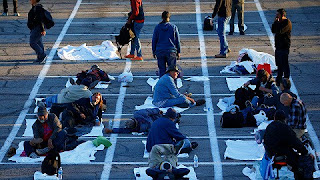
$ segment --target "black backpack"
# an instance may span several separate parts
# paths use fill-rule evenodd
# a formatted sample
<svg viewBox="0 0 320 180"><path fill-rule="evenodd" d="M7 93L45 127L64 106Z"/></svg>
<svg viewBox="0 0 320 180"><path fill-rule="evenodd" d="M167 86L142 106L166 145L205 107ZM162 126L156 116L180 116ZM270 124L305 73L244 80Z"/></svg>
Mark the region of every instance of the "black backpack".
<svg viewBox="0 0 320 180"><path fill-rule="evenodd" d="M121 59L122 59L121 52L122 47L130 42L135 36L135 35L131 28L127 25L126 25L122 27L118 36L115 36L116 42Z"/></svg>
<svg viewBox="0 0 320 180"><path fill-rule="evenodd" d="M239 110L237 107L235 112L224 112L220 120L220 124L222 128L240 128L244 126L244 119L243 115Z"/></svg>
<svg viewBox="0 0 320 180"><path fill-rule="evenodd" d="M254 96L255 95L254 90L253 90L249 87L242 87L238 88L235 92L235 100L234 104L239 106L241 110L246 108L245 103L247 100L251 101Z"/></svg>
<svg viewBox="0 0 320 180"><path fill-rule="evenodd" d="M44 9L44 17L43 22L44 20L43 24L44 23L46 29L49 29L55 25L55 24L51 15L51 13Z"/></svg>
<svg viewBox="0 0 320 180"><path fill-rule="evenodd" d="M41 167L41 171L43 174L45 173L49 175L59 174L58 173L58 169L59 169L61 165L61 161L59 153L56 151L49 151L47 155L42 163Z"/></svg>
<svg viewBox="0 0 320 180"><path fill-rule="evenodd" d="M213 29L213 23L212 25L210 21L213 19L209 16L206 16L204 20L204 25L203 30L208 31L212 31Z"/></svg>

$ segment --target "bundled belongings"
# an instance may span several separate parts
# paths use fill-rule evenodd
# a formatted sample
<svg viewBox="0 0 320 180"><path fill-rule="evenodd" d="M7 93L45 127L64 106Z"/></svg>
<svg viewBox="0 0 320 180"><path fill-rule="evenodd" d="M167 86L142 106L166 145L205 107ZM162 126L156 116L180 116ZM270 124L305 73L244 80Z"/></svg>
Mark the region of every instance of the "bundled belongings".
<svg viewBox="0 0 320 180"><path fill-rule="evenodd" d="M118 36L115 36L116 40L116 42L119 54L120 54L121 59L122 59L121 50L124 45L129 44L129 43L135 36L134 32L132 31L131 27L127 26L129 25L127 24L121 28L120 33Z"/></svg>
<svg viewBox="0 0 320 180"><path fill-rule="evenodd" d="M240 128L244 126L244 118L240 110L239 106L235 105L233 105L229 107L226 112L224 112L221 118L220 123L221 127L224 128Z"/></svg>
<svg viewBox="0 0 320 180"><path fill-rule="evenodd" d="M247 108L246 107L245 103L248 99L250 102L255 95L254 89L253 91L250 87L246 87L245 86L238 88L235 92L235 99L234 104L239 106L240 110L245 109L243 108Z"/></svg>
<svg viewBox="0 0 320 180"><path fill-rule="evenodd" d="M53 175L58 174L58 170L61 166L61 159L59 153L55 151L49 151L47 155L43 161L41 167L41 171L43 174L45 173L49 175Z"/></svg>
<svg viewBox="0 0 320 180"><path fill-rule="evenodd" d="M212 31L214 28L213 22L211 17L210 16L206 16L204 20L203 30L208 31Z"/></svg>
<svg viewBox="0 0 320 180"><path fill-rule="evenodd" d="M101 69L100 68L98 65L92 65L90 69L77 74L76 78L77 76L76 84L81 84L86 86L90 89L92 89L101 81L109 82L111 81L107 73ZM70 80L72 81L71 78ZM70 83L73 84L75 83Z"/></svg>

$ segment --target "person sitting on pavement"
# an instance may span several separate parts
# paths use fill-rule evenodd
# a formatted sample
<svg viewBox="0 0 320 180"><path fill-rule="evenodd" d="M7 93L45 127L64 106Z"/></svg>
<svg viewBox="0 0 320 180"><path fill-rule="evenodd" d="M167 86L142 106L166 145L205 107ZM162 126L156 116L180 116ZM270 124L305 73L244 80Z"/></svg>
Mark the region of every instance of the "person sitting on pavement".
<svg viewBox="0 0 320 180"><path fill-rule="evenodd" d="M154 121L152 125L147 139L146 148L147 152L150 152L153 146L157 144L172 144L176 146L181 146L177 153L178 154L181 152L189 153L190 152L198 146L198 143L194 142L190 143L189 139L180 132L177 128L175 122L178 114L174 109L170 108L166 112L165 116L161 117L155 121Z"/></svg>
<svg viewBox="0 0 320 180"><path fill-rule="evenodd" d="M293 97L289 94L287 93L283 93L280 97L280 101L284 106L289 107L289 111L287 123L293 130L296 134L298 138L301 138L306 131L306 123L307 111L305 106L302 100L298 100L298 99Z"/></svg>
<svg viewBox="0 0 320 180"><path fill-rule="evenodd" d="M85 125L91 127L95 125L100 125L100 124L102 120L102 112L105 107L104 106L102 97L101 93L97 92L96 92L89 98L82 98L78 100L73 103L69 104L67 108L63 113L62 117L63 127L71 128L76 126L79 125ZM99 123L97 124L96 120L97 121L98 119Z"/></svg>
<svg viewBox="0 0 320 180"><path fill-rule="evenodd" d="M306 179L304 176L307 170L310 173L312 178L313 166L313 161L314 157L312 154L308 154L308 151L301 141L297 138L295 132L291 128L291 127L287 125L283 119L285 119L285 114L281 110L282 118L276 119L268 125L265 131L264 136L264 145L266 152L267 156L270 158L274 156L278 157L279 156L286 156L286 160L287 164L291 166L294 173L295 179ZM301 161L307 162L309 168L301 168L300 163ZM281 112L276 112L279 113Z"/></svg>
<svg viewBox="0 0 320 180"><path fill-rule="evenodd" d="M77 79L75 83L71 77L69 80L71 84L82 84L86 86L90 89L92 89L101 81L110 82L110 79L108 75L105 71L101 70L99 66L97 65L93 65L90 69L77 74Z"/></svg>
<svg viewBox="0 0 320 180"><path fill-rule="evenodd" d="M38 117L32 127L33 131L34 137L31 141L25 141L24 144L24 150L27 156L33 158L37 158L39 154L40 155L43 155L47 153L51 150L53 150L59 152L64 149L65 142L66 138L66 133L62 128L60 121L55 114L49 113L47 111L45 107L41 105L38 109L37 116Z"/></svg>
<svg viewBox="0 0 320 180"><path fill-rule="evenodd" d="M164 175L172 178L173 179L179 179L188 174L191 171L187 168L177 168L177 161L178 163L177 152L178 152L180 147L175 146L172 144L159 144L153 146L149 155L148 163L149 167L146 171L146 174L154 179L164 179Z"/></svg>
<svg viewBox="0 0 320 180"><path fill-rule="evenodd" d="M283 93L287 93L291 95L292 97L297 98L297 97L293 92L292 93L290 89L291 87L291 83L289 79L284 77L280 83L280 89L282 91L278 94L274 96L269 98L265 98L264 103L262 103L266 105L267 106L273 106L278 110L283 110L285 113L287 118L288 118L289 112L289 107L284 106L280 101L280 97Z"/></svg>
<svg viewBox="0 0 320 180"><path fill-rule="evenodd" d="M134 117L130 119L125 122L125 128L112 128L114 129L105 128L104 131L106 133L129 133L136 132L141 133L148 134L149 130L150 130L151 126L154 121L162 116L163 112L161 111L157 108L152 108L148 109L142 109L134 113Z"/></svg>
<svg viewBox="0 0 320 180"><path fill-rule="evenodd" d="M187 95L181 94L178 89L174 81L174 80L178 78L179 70L179 68L175 65L170 65L167 70L165 74L159 80L155 86L154 91L153 97L153 101L152 103L156 106L161 108L168 107L176 106L179 107L184 108L203 105L205 103L205 99L201 99L196 101L192 98Z"/></svg>
<svg viewBox="0 0 320 180"><path fill-rule="evenodd" d="M246 87L250 85L256 85L255 91L256 95L252 100L251 102L254 108L255 108L259 105L261 105L264 101L265 97L278 95L277 94L279 93L279 90L277 86L276 85L274 78L268 72L263 69L260 69L257 73L257 77L245 83L244 86Z"/></svg>

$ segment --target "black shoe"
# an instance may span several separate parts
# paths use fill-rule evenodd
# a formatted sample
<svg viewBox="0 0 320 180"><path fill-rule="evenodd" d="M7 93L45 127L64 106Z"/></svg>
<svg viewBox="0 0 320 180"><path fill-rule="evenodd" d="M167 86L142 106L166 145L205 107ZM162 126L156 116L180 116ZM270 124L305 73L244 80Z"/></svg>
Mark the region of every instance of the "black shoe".
<svg viewBox="0 0 320 180"><path fill-rule="evenodd" d="M176 152L177 157L180 153L185 143L184 140L182 140L178 142L174 147L176 151Z"/></svg>
<svg viewBox="0 0 320 180"><path fill-rule="evenodd" d="M47 59L47 54L43 59L39 60L39 64L44 64L45 63Z"/></svg>
<svg viewBox="0 0 320 180"><path fill-rule="evenodd" d="M200 106L206 103L207 102L203 99L200 99L196 101L196 106Z"/></svg>
<svg viewBox="0 0 320 180"><path fill-rule="evenodd" d="M72 78L67 79L69 80L70 84L75 85L76 85L76 83L74 79Z"/></svg>
<svg viewBox="0 0 320 180"><path fill-rule="evenodd" d="M229 32L228 35L233 35L233 32Z"/></svg>
<svg viewBox="0 0 320 180"><path fill-rule="evenodd" d="M244 31L240 31L240 35L245 35L245 32Z"/></svg>
<svg viewBox="0 0 320 180"><path fill-rule="evenodd" d="M198 143L196 142L191 142L191 148L194 149L198 147Z"/></svg>

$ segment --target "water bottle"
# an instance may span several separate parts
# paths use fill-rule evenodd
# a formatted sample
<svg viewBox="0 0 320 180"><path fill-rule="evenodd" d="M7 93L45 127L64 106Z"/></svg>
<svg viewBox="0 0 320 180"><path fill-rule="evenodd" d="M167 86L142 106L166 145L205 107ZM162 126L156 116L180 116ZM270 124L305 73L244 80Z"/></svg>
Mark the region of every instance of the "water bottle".
<svg viewBox="0 0 320 180"><path fill-rule="evenodd" d="M198 159L197 155L194 155L194 168L197 168L198 166Z"/></svg>
<svg viewBox="0 0 320 180"><path fill-rule="evenodd" d="M62 177L63 171L61 166L58 171L58 179L61 180L62 180Z"/></svg>

